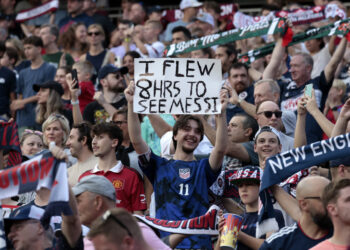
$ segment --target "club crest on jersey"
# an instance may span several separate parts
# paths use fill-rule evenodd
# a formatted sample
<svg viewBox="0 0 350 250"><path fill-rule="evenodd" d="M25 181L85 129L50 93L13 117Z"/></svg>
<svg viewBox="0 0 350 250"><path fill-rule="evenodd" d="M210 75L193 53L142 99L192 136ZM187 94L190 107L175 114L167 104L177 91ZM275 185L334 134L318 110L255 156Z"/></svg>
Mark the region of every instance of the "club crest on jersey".
<svg viewBox="0 0 350 250"><path fill-rule="evenodd" d="M179 169L179 177L182 179L187 179L189 178L191 173L190 174L190 169L188 168L183 168Z"/></svg>

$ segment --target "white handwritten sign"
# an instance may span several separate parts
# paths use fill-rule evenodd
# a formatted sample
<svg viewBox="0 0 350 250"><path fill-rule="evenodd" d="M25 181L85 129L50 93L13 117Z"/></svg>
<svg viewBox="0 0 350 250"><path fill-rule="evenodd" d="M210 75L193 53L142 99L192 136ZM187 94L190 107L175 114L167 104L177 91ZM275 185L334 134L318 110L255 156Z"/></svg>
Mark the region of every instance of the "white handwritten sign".
<svg viewBox="0 0 350 250"><path fill-rule="evenodd" d="M153 113L178 114L216 114L221 112L221 106L219 96L220 90L222 86L222 77L221 64L220 60L212 59L171 58L165 58L153 59L135 59L135 84L134 109L136 113L152 114Z"/></svg>

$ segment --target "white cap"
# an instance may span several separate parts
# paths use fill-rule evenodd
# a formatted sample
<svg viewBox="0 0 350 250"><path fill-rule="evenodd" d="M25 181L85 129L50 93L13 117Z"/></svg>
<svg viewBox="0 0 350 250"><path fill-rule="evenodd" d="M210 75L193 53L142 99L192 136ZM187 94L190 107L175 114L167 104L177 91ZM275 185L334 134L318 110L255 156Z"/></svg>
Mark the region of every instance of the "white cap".
<svg viewBox="0 0 350 250"><path fill-rule="evenodd" d="M180 4L180 8L181 10L191 7L199 7L203 5L203 3L199 2L196 0L182 0Z"/></svg>
<svg viewBox="0 0 350 250"><path fill-rule="evenodd" d="M196 20L197 20L208 23L209 24L213 27L215 27L215 24L213 16L211 14L204 12L200 13L199 13L195 19Z"/></svg>

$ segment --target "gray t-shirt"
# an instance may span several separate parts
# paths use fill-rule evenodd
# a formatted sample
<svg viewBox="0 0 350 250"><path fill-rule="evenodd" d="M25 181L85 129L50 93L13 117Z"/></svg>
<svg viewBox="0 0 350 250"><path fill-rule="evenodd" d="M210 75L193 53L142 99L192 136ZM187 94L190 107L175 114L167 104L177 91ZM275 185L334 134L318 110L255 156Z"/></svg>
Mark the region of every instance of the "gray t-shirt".
<svg viewBox="0 0 350 250"><path fill-rule="evenodd" d="M23 97L23 99L33 96L37 94L33 89L33 85L43 83L50 80L53 80L56 72L56 68L45 61L39 68L35 69L31 69L31 67L27 67L20 72L16 92L17 94L21 94ZM17 121L18 127L23 127L23 126L35 128L37 126L35 120L35 111L36 103L29 103L22 109L17 111Z"/></svg>

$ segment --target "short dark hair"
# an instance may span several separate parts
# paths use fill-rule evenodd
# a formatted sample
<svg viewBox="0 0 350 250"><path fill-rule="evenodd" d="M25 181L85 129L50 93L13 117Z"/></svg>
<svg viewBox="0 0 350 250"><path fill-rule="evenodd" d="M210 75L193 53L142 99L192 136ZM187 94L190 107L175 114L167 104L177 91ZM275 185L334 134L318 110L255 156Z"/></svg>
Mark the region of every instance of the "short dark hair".
<svg viewBox="0 0 350 250"><path fill-rule="evenodd" d="M85 136L86 138L86 143L88 147L88 148L92 153L92 142L91 131L92 127L90 123L86 122L83 122L79 124L74 124L72 128L77 129L79 134L78 141L82 141Z"/></svg>
<svg viewBox="0 0 350 250"><path fill-rule="evenodd" d="M128 53L127 51L123 57L123 59L127 56L131 56L133 59L138 58L142 57L141 56L138 52L134 51L128 51Z"/></svg>
<svg viewBox="0 0 350 250"><path fill-rule="evenodd" d="M198 117L191 115L181 115L177 120L173 128L173 142L176 149L177 143L177 142L174 138L177 134L179 130L185 128L190 120L194 120L198 124L198 128L200 132L201 136L200 140L202 140L204 135L204 127L201 121Z"/></svg>
<svg viewBox="0 0 350 250"><path fill-rule="evenodd" d="M186 27L182 26L178 26L174 28L173 28L171 33L173 34L178 32L182 32L185 36L186 40L187 41L191 39L191 33Z"/></svg>
<svg viewBox="0 0 350 250"><path fill-rule="evenodd" d="M102 122L93 126L92 130L92 134L95 135L107 134L108 135L110 139L116 139L118 140L118 144L116 148L116 150L119 148L122 143L123 139L123 135L121 130L116 124L110 123Z"/></svg>
<svg viewBox="0 0 350 250"><path fill-rule="evenodd" d="M36 47L43 47L43 43L41 38L36 36L29 36L31 37L26 37L23 42L24 45L28 44L33 45Z"/></svg>
<svg viewBox="0 0 350 250"><path fill-rule="evenodd" d="M230 66L228 73L229 71L229 75L232 69L239 69L244 68L246 71L248 75L248 68L246 64L240 62L236 62L234 63Z"/></svg>
<svg viewBox="0 0 350 250"><path fill-rule="evenodd" d="M252 130L252 132L249 138L249 140L253 140L255 135L259 128L259 126L256 120L257 119L255 119L249 115L245 113L239 113L235 115L238 116L245 118L244 119L242 123L244 129L251 128Z"/></svg>
<svg viewBox="0 0 350 250"><path fill-rule="evenodd" d="M123 19L121 20L120 20L118 24L124 24L129 26L130 28L133 24L133 22L131 20Z"/></svg>
<svg viewBox="0 0 350 250"><path fill-rule="evenodd" d="M233 54L235 54L236 56L235 61L232 63L236 62L237 55L238 54L236 49L235 46L236 45L230 44L221 44L223 45L219 45L218 48L221 47L219 48L224 48L226 49L226 53L229 57L230 56Z"/></svg>
<svg viewBox="0 0 350 250"><path fill-rule="evenodd" d="M324 188L321 198L322 196L322 201L325 208L326 208L329 203L336 202L336 201L339 197L339 194L341 190L347 187L350 187L350 179L346 179L348 178L340 180L337 182L331 182Z"/></svg>
<svg viewBox="0 0 350 250"><path fill-rule="evenodd" d="M55 36L56 37L56 41L58 40L59 34L59 27L58 29L57 25L51 24L44 24L46 25L42 25L41 28L41 29L45 28L49 28L49 30L50 34Z"/></svg>

